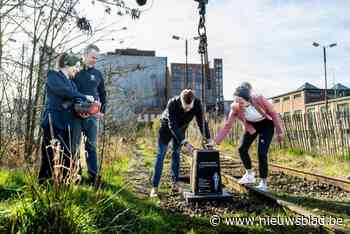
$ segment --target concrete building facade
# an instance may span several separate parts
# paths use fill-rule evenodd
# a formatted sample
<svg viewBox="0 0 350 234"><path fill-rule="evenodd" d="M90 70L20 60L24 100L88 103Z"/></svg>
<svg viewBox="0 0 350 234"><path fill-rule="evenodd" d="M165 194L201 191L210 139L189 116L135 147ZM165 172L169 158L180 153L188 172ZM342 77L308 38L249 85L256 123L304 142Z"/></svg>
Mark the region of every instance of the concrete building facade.
<svg viewBox="0 0 350 234"><path fill-rule="evenodd" d="M127 49L123 50L117 50L100 55L96 67L105 74L105 82L109 92L108 109L113 112L113 115L117 120L118 118L127 120L131 115L136 115L140 121L149 120L159 115L165 107L167 100L167 57L155 57L155 51L145 51L133 49Z"/></svg>

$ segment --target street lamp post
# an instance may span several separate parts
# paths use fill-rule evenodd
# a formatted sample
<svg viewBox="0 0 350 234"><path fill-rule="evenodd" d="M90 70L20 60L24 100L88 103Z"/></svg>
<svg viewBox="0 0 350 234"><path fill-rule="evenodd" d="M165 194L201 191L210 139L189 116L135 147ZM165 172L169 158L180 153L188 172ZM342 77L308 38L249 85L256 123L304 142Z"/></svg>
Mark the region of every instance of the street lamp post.
<svg viewBox="0 0 350 234"><path fill-rule="evenodd" d="M189 78L188 69L188 39L186 38L184 38L174 35L173 34L172 39L179 40L184 40L185 42L185 83L184 81L185 85L185 88L188 88L189 84L188 86L188 76ZM194 37L191 39L196 40L200 39L198 38L200 37Z"/></svg>
<svg viewBox="0 0 350 234"><path fill-rule="evenodd" d="M325 89L324 94L325 106L327 112L328 110L328 100L327 83L327 71L326 62L327 64L326 55L326 48L336 47L335 46L338 44L334 43L333 43L326 46L323 45L322 47L323 49L324 65L324 69L325 85ZM319 43L315 42L314 41L312 45L315 47L319 47L320 45Z"/></svg>

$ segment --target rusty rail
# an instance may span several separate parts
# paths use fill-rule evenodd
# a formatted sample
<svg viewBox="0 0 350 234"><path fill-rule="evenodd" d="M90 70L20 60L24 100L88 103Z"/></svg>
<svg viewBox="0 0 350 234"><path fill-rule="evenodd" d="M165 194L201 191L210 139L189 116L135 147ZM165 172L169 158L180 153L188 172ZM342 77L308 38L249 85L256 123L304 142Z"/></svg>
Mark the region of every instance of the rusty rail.
<svg viewBox="0 0 350 234"><path fill-rule="evenodd" d="M224 185L232 189L241 193L247 193L252 194L258 197L263 200L271 202L279 206L284 209L286 209L290 212L300 216L311 217L320 217L313 213L306 210L302 207L295 204L278 198L274 196L270 193L261 191L250 185L243 185L238 183L238 179L232 176L226 174L222 174L222 180ZM275 168L281 170L295 173L295 175L308 175L307 179L312 178L318 178L319 181L332 181L332 185L336 180L337 185L345 182L345 186L349 186L349 182L340 179L301 171L296 169L288 168L277 165L269 165ZM320 231L328 233L350 234L350 230L340 226L336 225L316 225L320 230ZM186 157L183 157L187 163L191 164L191 157L185 154L182 154ZM221 156L222 159L226 159L233 160L226 156Z"/></svg>
<svg viewBox="0 0 350 234"><path fill-rule="evenodd" d="M277 164L269 163L269 168L274 171L280 171L286 173L287 175L291 175L303 178L305 178L311 181L316 181L321 182L326 184L330 184L338 187L342 189L347 192L350 192L350 181L334 177L327 176L315 173L305 171L297 169L279 165ZM221 154L221 158L223 159L232 160L235 162L237 161L231 158L233 157L226 156L225 154ZM258 165L258 161L256 160L251 160L255 167L256 166Z"/></svg>

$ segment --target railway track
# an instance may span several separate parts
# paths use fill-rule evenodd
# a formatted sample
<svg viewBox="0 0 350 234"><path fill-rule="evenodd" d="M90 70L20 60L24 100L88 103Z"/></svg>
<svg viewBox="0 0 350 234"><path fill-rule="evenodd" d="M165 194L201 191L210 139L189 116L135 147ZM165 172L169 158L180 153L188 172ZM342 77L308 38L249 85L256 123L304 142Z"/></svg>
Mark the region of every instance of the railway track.
<svg viewBox="0 0 350 234"><path fill-rule="evenodd" d="M331 185L339 188L344 191L348 193L350 193L350 180L346 180L334 177L327 176L302 170L288 167L279 165L277 164L269 163L269 166L270 170L275 171L283 172L288 175L307 179L308 180ZM221 155L221 160L228 161L232 160L237 166L240 164L239 159L233 159L225 153ZM251 160L254 167L258 167L258 161L256 160Z"/></svg>
<svg viewBox="0 0 350 234"><path fill-rule="evenodd" d="M297 169L289 168L274 164L268 164L271 171L269 178L269 192L263 192L250 185L242 185L238 183L238 180L244 172L243 166L240 161L231 158L224 154L222 154L220 163L222 179L224 186L240 193L247 193L260 199L276 205L298 216L313 217L321 217L317 214L304 208L302 204L297 205L296 203L288 201L288 199L283 199L275 194L281 193L291 194L296 198L301 197L310 199L314 199L318 197L325 199L333 199L338 201L334 202L334 206L340 206L343 213L344 211L350 218L350 183L347 181L332 177L315 174ZM319 226L320 231L328 233L350 233L350 230L338 225L321 225ZM189 155L184 155L185 165L183 173L189 172L192 159ZM256 161L252 161L253 165L255 166L259 163Z"/></svg>

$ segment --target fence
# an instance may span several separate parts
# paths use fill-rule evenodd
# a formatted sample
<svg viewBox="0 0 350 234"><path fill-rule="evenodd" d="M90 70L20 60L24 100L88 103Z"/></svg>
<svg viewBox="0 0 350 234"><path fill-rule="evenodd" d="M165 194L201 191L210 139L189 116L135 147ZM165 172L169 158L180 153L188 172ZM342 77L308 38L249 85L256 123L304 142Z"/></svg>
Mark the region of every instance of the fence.
<svg viewBox="0 0 350 234"><path fill-rule="evenodd" d="M349 112L327 112L323 113L319 112L313 112L297 115L287 116L283 118L284 126L286 134L286 141L289 147L301 149L307 152L309 152L315 155L324 155L350 157L350 116Z"/></svg>
<svg viewBox="0 0 350 234"><path fill-rule="evenodd" d="M300 150L307 152L313 155L322 156L328 156L346 159L350 158L350 111L342 111L344 112L309 113L286 116L282 117L285 134L284 142L280 145L275 141L272 142L271 148L274 149L282 147ZM240 138L243 132L241 124L237 121L234 125L229 135L226 140L227 143L235 145L239 144ZM216 136L217 132L223 125L223 119L210 117L209 124L213 136ZM192 124L188 134L192 139L199 140L201 136L198 131Z"/></svg>

